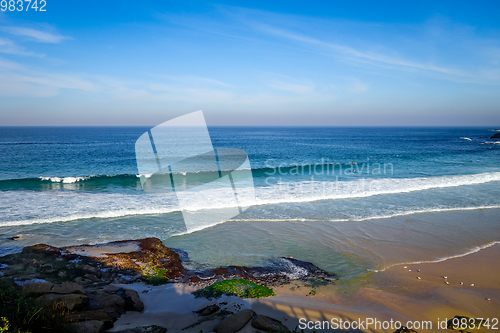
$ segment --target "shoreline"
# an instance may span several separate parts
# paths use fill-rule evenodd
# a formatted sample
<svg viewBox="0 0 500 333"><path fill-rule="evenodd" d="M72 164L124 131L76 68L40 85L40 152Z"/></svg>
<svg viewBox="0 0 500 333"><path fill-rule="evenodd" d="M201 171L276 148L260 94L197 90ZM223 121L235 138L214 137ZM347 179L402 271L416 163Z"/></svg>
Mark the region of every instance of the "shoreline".
<svg viewBox="0 0 500 333"><path fill-rule="evenodd" d="M365 322L371 319L382 322L399 321L406 327L409 323L422 326L415 331L424 332L448 331L444 328L438 326L458 315L474 318L480 317L494 319L499 317L500 309L500 282L497 277L500 272L500 243L487 248L459 258L454 258L436 263L408 265L397 265L381 272L371 274L365 286L345 296L346 291L341 284L316 287L316 295L306 295L309 290L303 283L293 283L273 288L277 296L260 299L240 299L229 297L214 301L198 302L187 293L172 291L177 288L193 288L180 285L152 288L153 294L175 295L183 300L178 304L195 304L200 307L230 300L229 305L240 302L243 307L279 320L290 329L301 328L308 323L331 321L338 324L341 319L348 322ZM194 320L197 315L190 315L184 311L172 312L168 305L163 307L147 294L140 294L144 299L145 308L144 314L128 313L122 316L115 324L114 331L135 325L142 325L148 323L165 325L171 331L196 332L209 330L216 324L207 322L191 330L182 330L181 326L189 319ZM147 286L137 284L133 286L137 291L147 290ZM240 332L255 332L248 323ZM372 330L378 332L394 332L395 330L381 328ZM427 329L422 327L430 322L432 326ZM492 267L493 271L486 275L488 267ZM477 332L489 332L484 327ZM311 333L314 329L303 329ZM183 319L177 323L180 314ZM459 284L460 280L464 280L464 285ZM417 280L415 274L422 277ZM469 286L474 281L474 287ZM451 283L445 285L446 280ZM368 330L354 330L359 332Z"/></svg>
<svg viewBox="0 0 500 333"><path fill-rule="evenodd" d="M180 279L178 274L170 274L170 284L153 286L124 277L110 281L111 285L121 288L136 290L144 306L144 312L127 311L118 318L110 332L137 326L155 324L165 327L171 332L188 332L210 331L220 319L207 320L189 329L181 330L198 321L200 317L192 312L207 305L228 302L222 306L229 312L236 312L246 308L278 320L291 329L304 324L300 319L313 322L317 321L342 320L351 322L364 321L370 318L382 321L430 321L435 327L429 330L417 329L418 333L435 331L438 320L450 319L457 315L471 317L499 318L500 309L500 244L495 243L486 247L470 251L464 255L429 263L398 264L377 272L371 272L358 279L338 280L331 284L321 276L325 273L312 264L298 261L302 265L309 264L311 270L318 269L317 276L311 275L296 279L292 278L268 282L277 296L257 299L242 299L235 296L226 296L210 301L203 298L195 299L191 292L214 281L237 277L245 270L232 269L206 270L220 275L198 279ZM83 245L63 248L64 252L76 261L86 257L104 261L109 264L118 262L117 266L127 270L136 265L132 254L136 253L138 245L144 247L139 239L91 246ZM160 253L170 255L171 269L182 270L177 265L174 253L167 248ZM58 248L44 246L37 250L57 252ZM162 247L153 242L147 246L155 252ZM248 323L240 332L255 332ZM98 282L80 280L84 284L90 282L90 287L95 286ZM374 331L389 332L396 331L380 329ZM483 328L477 332L488 331ZM6 268L2 266L2 275ZM136 271L131 276L138 276Z"/></svg>

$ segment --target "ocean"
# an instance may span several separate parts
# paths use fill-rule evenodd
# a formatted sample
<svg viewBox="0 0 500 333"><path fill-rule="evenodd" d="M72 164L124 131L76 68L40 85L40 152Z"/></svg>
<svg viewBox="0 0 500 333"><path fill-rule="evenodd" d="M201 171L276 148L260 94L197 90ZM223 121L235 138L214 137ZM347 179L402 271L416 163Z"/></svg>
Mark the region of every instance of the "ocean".
<svg viewBox="0 0 500 333"><path fill-rule="evenodd" d="M500 241L500 140L489 139L496 131L491 128L425 128L283 127L208 127L213 146L243 149L248 154L253 176L256 197L247 210L228 221L196 231L187 232L175 195L158 196L143 191L138 173L134 149L136 141L149 127L0 127L0 255L17 252L27 245L46 243L55 246L102 243L116 240L157 237L167 246L185 251L189 257L188 265L195 267L213 267L221 265L262 265L280 257L291 257L308 261L343 278L354 277L401 263L438 261L476 251ZM214 196L209 202L192 200L189 210L203 212L225 204Z"/></svg>

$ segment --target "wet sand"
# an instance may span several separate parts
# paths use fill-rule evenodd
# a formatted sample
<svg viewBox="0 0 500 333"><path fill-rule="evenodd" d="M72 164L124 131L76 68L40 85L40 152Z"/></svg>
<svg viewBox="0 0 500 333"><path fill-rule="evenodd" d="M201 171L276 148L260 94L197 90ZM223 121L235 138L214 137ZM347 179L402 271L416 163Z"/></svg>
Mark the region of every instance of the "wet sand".
<svg viewBox="0 0 500 333"><path fill-rule="evenodd" d="M362 288L345 284L341 281L335 285L319 286L312 287L297 283L293 283L274 288L277 296L263 299L239 299L235 297L224 297L216 300L196 299L190 294L196 287L180 284L152 287L137 283L125 287L137 290L145 306L144 313L129 312L121 317L115 324L113 331L144 325L156 324L166 327L169 332L210 332L218 321L207 321L191 329L181 330L201 318L192 312L210 304L228 302L221 307L235 312L241 309L251 308L258 314L264 314L279 320L289 328L302 327L309 322L310 327L315 327L317 321L321 321L322 328L332 328L326 322L347 326L339 320L364 325L363 329L349 331L368 332L395 332L395 322L399 321L404 325L410 324L419 325L418 332L431 332L448 331L442 327L444 321L458 315L472 317L490 318L490 323L495 324L495 318L500 318L500 243L479 251L462 257L435 263L404 265L397 265L383 271L366 275ZM253 328L248 324L239 332L255 332ZM494 327L480 329L476 332L495 332ZM391 319L393 328L384 329L382 325L390 325ZM316 295L308 295L314 288ZM305 329L306 333L314 329ZM500 329L500 323L495 326Z"/></svg>

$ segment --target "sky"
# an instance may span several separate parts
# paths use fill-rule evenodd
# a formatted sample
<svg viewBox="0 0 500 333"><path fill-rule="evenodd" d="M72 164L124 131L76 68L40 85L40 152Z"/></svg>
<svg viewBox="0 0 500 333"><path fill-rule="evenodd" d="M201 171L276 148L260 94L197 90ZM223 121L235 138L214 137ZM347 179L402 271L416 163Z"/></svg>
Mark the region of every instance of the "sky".
<svg viewBox="0 0 500 333"><path fill-rule="evenodd" d="M153 126L186 113L203 110L208 126L500 126L500 1L222 1L87 1L45 0L44 12L26 7L29 1L23 1L23 11L1 7L0 16L0 126Z"/></svg>

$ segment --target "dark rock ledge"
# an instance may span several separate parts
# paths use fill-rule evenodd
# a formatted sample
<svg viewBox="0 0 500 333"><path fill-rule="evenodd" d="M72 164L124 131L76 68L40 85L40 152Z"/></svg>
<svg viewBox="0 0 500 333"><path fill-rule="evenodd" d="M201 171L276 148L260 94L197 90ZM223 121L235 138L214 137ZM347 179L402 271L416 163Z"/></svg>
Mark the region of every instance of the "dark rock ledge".
<svg viewBox="0 0 500 333"><path fill-rule="evenodd" d="M170 282L196 284L202 287L217 281L233 278L241 278L269 286L278 285L294 280L316 279L330 282L336 280L335 275L327 272L310 263L291 258L283 258L273 261L266 267L228 266L202 270L186 270L178 253L164 246L156 237L136 240L122 241L96 245L83 245L57 248L46 244L41 244L25 247L21 253L11 254L0 258L0 275L14 280L18 284L23 286L23 291L28 295L47 305L61 304L68 309L67 319L75 332L100 332L113 326L113 322L126 311L143 311L143 305L138 294L134 290L115 287L113 283L124 284L139 281L162 283ZM271 319L260 318L255 325L259 326L276 325ZM162 327L147 327L143 331L164 332ZM225 330L221 327L215 330L222 332ZM138 328L137 332L143 332Z"/></svg>

